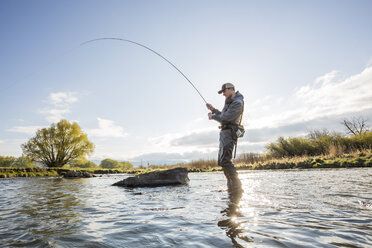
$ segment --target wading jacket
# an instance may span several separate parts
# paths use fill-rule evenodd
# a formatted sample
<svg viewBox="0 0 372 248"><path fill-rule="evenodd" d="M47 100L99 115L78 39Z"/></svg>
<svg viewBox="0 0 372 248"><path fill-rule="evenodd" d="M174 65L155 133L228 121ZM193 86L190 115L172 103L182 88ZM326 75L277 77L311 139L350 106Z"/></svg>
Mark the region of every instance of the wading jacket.
<svg viewBox="0 0 372 248"><path fill-rule="evenodd" d="M211 112L213 113L212 118L213 119L221 123L222 127L224 130L224 126L233 125L239 125L240 117L243 113L243 109L244 99L243 95L238 92L240 91L237 91L235 97L231 99L227 99L225 102L224 108L223 108L222 112L217 109L215 109Z"/></svg>

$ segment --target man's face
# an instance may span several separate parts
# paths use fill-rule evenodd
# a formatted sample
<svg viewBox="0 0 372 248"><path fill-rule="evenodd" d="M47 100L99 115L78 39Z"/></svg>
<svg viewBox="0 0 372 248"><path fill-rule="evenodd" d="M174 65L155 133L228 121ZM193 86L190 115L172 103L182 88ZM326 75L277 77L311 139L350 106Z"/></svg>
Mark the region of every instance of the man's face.
<svg viewBox="0 0 372 248"><path fill-rule="evenodd" d="M233 88L228 88L224 90L223 93L223 97L224 95L226 99L229 98L231 98L232 94L233 96L234 90Z"/></svg>

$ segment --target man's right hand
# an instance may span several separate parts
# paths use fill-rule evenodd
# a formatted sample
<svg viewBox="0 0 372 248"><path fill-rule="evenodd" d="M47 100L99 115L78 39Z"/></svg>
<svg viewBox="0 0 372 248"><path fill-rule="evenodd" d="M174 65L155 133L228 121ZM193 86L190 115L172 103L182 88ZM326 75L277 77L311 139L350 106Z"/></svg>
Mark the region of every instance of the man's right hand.
<svg viewBox="0 0 372 248"><path fill-rule="evenodd" d="M211 112L212 110L213 112L214 108L211 104L207 103L206 106Z"/></svg>

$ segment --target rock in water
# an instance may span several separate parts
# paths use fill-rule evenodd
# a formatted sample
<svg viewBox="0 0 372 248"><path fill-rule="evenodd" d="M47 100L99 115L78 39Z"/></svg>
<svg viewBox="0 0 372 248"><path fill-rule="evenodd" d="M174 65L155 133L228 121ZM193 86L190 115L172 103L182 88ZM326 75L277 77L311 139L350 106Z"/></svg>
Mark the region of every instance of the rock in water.
<svg viewBox="0 0 372 248"><path fill-rule="evenodd" d="M95 177L94 175L86 171L77 171L74 170L66 172L63 176L65 178L86 178Z"/></svg>
<svg viewBox="0 0 372 248"><path fill-rule="evenodd" d="M372 203L368 203L364 201L360 200L358 200L358 201L360 205L360 206L372 209Z"/></svg>
<svg viewBox="0 0 372 248"><path fill-rule="evenodd" d="M131 177L127 178L123 180L113 184L114 186L137 187L152 187L172 185L183 185L188 183L189 181L187 169L179 167L177 168L171 169L163 171L156 171L138 175Z"/></svg>

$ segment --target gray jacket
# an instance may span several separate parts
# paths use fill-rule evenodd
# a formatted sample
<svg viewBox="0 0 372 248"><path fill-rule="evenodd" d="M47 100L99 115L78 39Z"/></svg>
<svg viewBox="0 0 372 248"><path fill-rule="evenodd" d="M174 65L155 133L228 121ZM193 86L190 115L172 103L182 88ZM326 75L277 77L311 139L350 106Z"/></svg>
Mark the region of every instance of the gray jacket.
<svg viewBox="0 0 372 248"><path fill-rule="evenodd" d="M239 124L240 118L240 117L243 113L244 98L242 94L240 94L237 90L235 97L231 99L227 99L223 108L222 112L217 109L215 109L211 112L213 113L212 118L213 119L219 122L223 125L232 124Z"/></svg>

